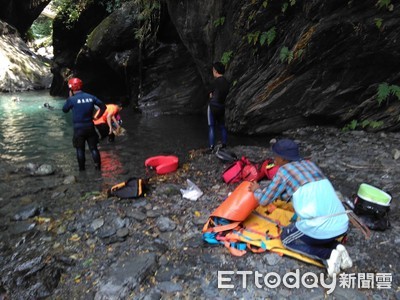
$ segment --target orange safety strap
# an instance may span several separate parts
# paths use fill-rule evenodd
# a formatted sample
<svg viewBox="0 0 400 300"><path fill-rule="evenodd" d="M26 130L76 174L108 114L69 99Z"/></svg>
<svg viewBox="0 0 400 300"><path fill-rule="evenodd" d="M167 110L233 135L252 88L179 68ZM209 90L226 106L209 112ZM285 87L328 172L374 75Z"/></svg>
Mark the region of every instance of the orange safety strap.
<svg viewBox="0 0 400 300"><path fill-rule="evenodd" d="M143 193L142 188L142 179L139 179L138 182L138 194L139 196L142 195L142 191Z"/></svg>
<svg viewBox="0 0 400 300"><path fill-rule="evenodd" d="M126 182L122 182L122 183L117 184L112 187L111 186L111 191L113 192L125 186L126 184Z"/></svg>
<svg viewBox="0 0 400 300"><path fill-rule="evenodd" d="M210 222L212 222L211 218L209 218L209 219L205 225L204 225L202 233L203 232L219 232L232 230L236 228L241 222L240 221L229 223L231 224L223 225L218 225L214 227L210 227Z"/></svg>

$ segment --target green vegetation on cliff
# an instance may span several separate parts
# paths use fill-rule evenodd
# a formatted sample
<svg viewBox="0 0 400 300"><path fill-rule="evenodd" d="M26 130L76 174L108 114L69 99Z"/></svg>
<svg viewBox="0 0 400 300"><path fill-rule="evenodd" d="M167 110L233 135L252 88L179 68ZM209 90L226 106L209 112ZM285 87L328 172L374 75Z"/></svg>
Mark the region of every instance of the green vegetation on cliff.
<svg viewBox="0 0 400 300"><path fill-rule="evenodd" d="M80 14L91 4L95 1L100 4L104 6L106 10L110 13L119 8L123 3L129 0L77 0L79 1L73 0L53 0L53 4L56 9L57 13L62 16L66 23L66 26L70 26L79 19Z"/></svg>

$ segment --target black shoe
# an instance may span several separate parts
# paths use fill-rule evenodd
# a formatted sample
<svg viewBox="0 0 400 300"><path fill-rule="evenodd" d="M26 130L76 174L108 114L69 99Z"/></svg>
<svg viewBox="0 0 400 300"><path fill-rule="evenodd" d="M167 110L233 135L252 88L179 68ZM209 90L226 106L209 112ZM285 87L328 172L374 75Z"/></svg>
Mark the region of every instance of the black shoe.
<svg viewBox="0 0 400 300"><path fill-rule="evenodd" d="M214 151L214 146L211 146L206 152L206 154L212 154Z"/></svg>

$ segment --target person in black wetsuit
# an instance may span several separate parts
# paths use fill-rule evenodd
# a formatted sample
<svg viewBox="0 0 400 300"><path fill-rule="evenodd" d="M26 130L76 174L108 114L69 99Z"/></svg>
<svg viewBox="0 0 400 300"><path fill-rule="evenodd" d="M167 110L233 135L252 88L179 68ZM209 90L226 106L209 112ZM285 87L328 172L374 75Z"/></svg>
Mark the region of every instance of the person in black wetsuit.
<svg viewBox="0 0 400 300"><path fill-rule="evenodd" d="M106 105L96 97L90 94L81 91L83 83L79 78L71 78L68 82L69 90L70 88L69 97L66 101L63 107L63 112L68 113L72 108L73 114L73 124L74 130L73 141L73 145L76 149L76 153L80 171L85 170L85 143L87 142L94 162L96 170L100 170L101 166L101 161L100 154L97 147L98 141L98 137L93 122L93 115L95 111L95 105L99 107L100 111L97 116L99 119L106 110Z"/></svg>
<svg viewBox="0 0 400 300"><path fill-rule="evenodd" d="M230 84L223 75L225 73L225 69L224 65L220 62L215 62L212 69L214 78L212 89L209 95L210 96L210 100L207 112L208 121L209 129L209 150L210 154L214 149L215 145L215 128L217 124L221 131L222 144L222 148L226 148L227 138L227 131L225 127L225 101L229 91Z"/></svg>
<svg viewBox="0 0 400 300"><path fill-rule="evenodd" d="M44 103L43 107L48 109L49 110L54 110L54 108L52 105L51 107L49 103Z"/></svg>

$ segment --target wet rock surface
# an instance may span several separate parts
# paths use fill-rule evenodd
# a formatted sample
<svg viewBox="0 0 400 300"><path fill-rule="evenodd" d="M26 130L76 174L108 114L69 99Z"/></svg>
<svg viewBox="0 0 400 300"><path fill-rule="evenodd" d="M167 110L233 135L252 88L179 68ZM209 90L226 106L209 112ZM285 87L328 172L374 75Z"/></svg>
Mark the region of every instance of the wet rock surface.
<svg viewBox="0 0 400 300"><path fill-rule="evenodd" d="M210 213L234 190L235 185L227 185L219 178L226 167L214 154L206 154L201 150L191 151L176 173L151 177L145 197L129 200L109 198L98 180L88 181L79 176L70 182L65 180L72 174L62 174L60 170L49 176L29 176L2 162L0 173L0 266L2 273L0 284L0 296L12 299L35 299L39 298L72 299L160 299L176 298L207 299L263 298L274 299L394 299L399 296L399 255L400 231L399 194L400 159L396 154L400 149L400 133L343 132L333 128L309 127L286 132L282 136L293 138L300 143L303 155L316 162L343 196L351 198L362 182L377 186L392 193L393 197L390 215L391 228L383 232L373 231L370 240L366 240L359 230L351 226L346 246L353 260L353 267L343 274L367 274L389 273L391 289L383 289L355 281L354 288L339 285L339 278L332 294L321 284L310 289L300 283L299 288L287 288L282 284L274 288L266 288L261 279L262 289L255 284L254 271L265 275L274 271L282 277L289 272L312 273L326 278L325 270L288 257L281 257L272 253L257 254L249 253L242 257L234 257L222 246L212 246L202 242L201 230ZM266 147L238 146L231 148L238 156L246 156L253 161L262 161L271 155L267 140ZM253 271L244 284L240 275L225 275L232 278L233 289L218 289L218 271ZM183 199L179 189L186 187L186 179L193 181L205 194L196 201Z"/></svg>
<svg viewBox="0 0 400 300"><path fill-rule="evenodd" d="M11 92L44 89L49 88L52 80L52 75L50 71L50 61L33 53L28 47L17 32L15 28L1 21L0 22L0 54L1 58L0 65L0 92Z"/></svg>

